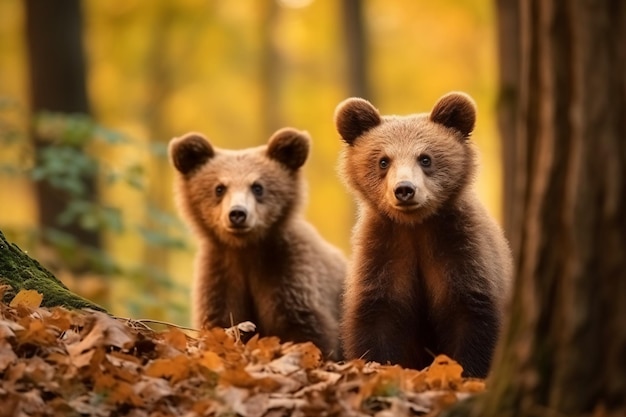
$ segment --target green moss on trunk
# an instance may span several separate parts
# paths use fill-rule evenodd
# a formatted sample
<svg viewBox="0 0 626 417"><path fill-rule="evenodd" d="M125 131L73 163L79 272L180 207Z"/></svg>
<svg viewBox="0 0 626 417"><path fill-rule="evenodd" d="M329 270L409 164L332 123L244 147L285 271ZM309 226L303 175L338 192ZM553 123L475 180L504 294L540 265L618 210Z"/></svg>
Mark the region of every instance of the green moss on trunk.
<svg viewBox="0 0 626 417"><path fill-rule="evenodd" d="M58 279L35 260L31 258L16 245L8 242L0 230L0 284L10 285L11 290L6 291L1 302L8 303L22 289L36 290L43 295L42 307L60 306L77 309L86 308L102 311L106 311L101 307L73 293Z"/></svg>

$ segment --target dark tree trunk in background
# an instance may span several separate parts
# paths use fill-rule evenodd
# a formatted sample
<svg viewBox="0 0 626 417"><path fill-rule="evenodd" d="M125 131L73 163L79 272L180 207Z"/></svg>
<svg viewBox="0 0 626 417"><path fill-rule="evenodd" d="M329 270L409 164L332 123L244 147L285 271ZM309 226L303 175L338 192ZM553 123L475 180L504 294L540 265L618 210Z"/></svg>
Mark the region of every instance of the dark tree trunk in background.
<svg viewBox="0 0 626 417"><path fill-rule="evenodd" d="M261 41L260 74L262 89L260 106L262 115L262 133L261 137L269 138L272 133L282 126L281 113L281 78L283 71L281 57L276 47L275 40L275 32L280 10L275 0L265 0L259 3L261 10L261 24L260 29Z"/></svg>
<svg viewBox="0 0 626 417"><path fill-rule="evenodd" d="M507 201L508 231L515 249L517 276L508 325L495 360L487 394L450 411L450 415L493 416L540 416L626 415L626 3L621 0L507 0L498 2L501 23L510 18L508 10L518 10L515 24L499 26L501 40L520 39L517 75L511 74L516 81L512 96L513 104L503 108L503 112L513 112L512 126L505 126L502 133L513 174L506 179L506 186L511 189L512 199ZM511 63L503 62L504 70Z"/></svg>
<svg viewBox="0 0 626 417"><path fill-rule="evenodd" d="M498 32L503 35L499 37L499 60L500 90L498 104L498 125L501 135L510 146L503 146L503 168L506 185L504 189L503 198L505 202L514 202L516 190L514 186L515 182L515 161L517 157L516 142L516 127L517 103L519 99L520 44L519 21L519 3L515 0L497 0ZM517 217L516 204L504 204L504 226L506 231L512 231L514 225L521 220ZM519 248L517 239L511 239L512 250L517 253Z"/></svg>
<svg viewBox="0 0 626 417"><path fill-rule="evenodd" d="M176 22L178 10L176 2L160 2L153 5L157 9L150 33L150 47L147 58L146 81L148 85L148 94L142 117L149 133L149 141L153 144L162 143L165 149L173 135L168 125L169 119L164 108L167 99L175 89L174 70L169 64L169 56L163 52L170 50L168 42L172 39L172 28ZM164 233L166 229L165 225L159 223L155 215L151 215L151 207L164 208L172 206L172 187L170 182L162 179L165 173L170 171L171 167L167 158L160 155L151 155L146 165L147 186L146 191L147 199L145 203L147 208L144 227L148 230ZM156 300L167 300L170 293L164 290L167 286L164 275L169 265L172 248L145 239L143 247L143 260L146 270L141 281L141 290L144 295ZM164 312L163 306L157 304L145 312L151 317L162 318ZM193 40L190 39L189 46L193 45Z"/></svg>
<svg viewBox="0 0 626 417"><path fill-rule="evenodd" d="M42 111L88 114L90 110L87 97L85 60L82 45L82 21L80 0L25 0L27 46L30 77L30 105L33 116ZM85 229L75 223L62 226L57 224L58 217L67 207L69 196L45 180L37 181L36 190L40 227L59 229L75 237L81 245L97 248L101 246L99 231ZM41 153L50 143L40 136L33 129L32 136L36 158L40 158ZM96 178L91 176L82 178L88 192L86 199L96 200Z"/></svg>
<svg viewBox="0 0 626 417"><path fill-rule="evenodd" d="M348 95L360 97L373 101L374 99L371 95L368 82L368 76L367 41L364 14L364 2L360 0L341 0L342 14L342 25L347 59Z"/></svg>

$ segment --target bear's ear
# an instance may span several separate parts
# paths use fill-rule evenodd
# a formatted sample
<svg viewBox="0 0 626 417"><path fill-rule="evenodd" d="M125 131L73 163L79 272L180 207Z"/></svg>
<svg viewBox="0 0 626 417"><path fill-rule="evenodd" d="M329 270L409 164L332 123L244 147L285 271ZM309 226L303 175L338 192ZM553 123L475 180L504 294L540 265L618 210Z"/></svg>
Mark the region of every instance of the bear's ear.
<svg viewBox="0 0 626 417"><path fill-rule="evenodd" d="M430 114L430 120L461 132L464 137L469 137L474 128L476 117L476 106L472 98L467 94L459 92L451 92L441 97L434 106Z"/></svg>
<svg viewBox="0 0 626 417"><path fill-rule="evenodd" d="M275 160L294 172L301 167L305 162L308 156L310 145L310 138L307 132L298 130L291 128L282 128L275 132L269 139L267 149L267 156L271 159Z"/></svg>
<svg viewBox="0 0 626 417"><path fill-rule="evenodd" d="M169 153L174 166L180 172L185 175L191 173L201 166L207 161L214 156L215 153L213 148L206 138L202 134L191 132L179 137L173 138L169 144Z"/></svg>
<svg viewBox="0 0 626 417"><path fill-rule="evenodd" d="M369 130L377 126L381 123L381 118L379 112L371 103L364 99L360 98L349 98L340 103L335 110L335 122L337 130L343 139L347 144L352 145L355 139Z"/></svg>

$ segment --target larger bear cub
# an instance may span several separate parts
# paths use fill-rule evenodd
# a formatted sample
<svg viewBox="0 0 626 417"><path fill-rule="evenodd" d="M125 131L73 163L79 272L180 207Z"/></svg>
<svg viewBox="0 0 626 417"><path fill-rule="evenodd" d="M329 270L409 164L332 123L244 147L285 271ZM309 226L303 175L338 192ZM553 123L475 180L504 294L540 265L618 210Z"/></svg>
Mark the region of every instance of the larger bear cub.
<svg viewBox="0 0 626 417"><path fill-rule="evenodd" d="M445 353L460 362L468 376L486 377L502 323L504 302L507 298L512 274L512 261L509 248L501 230L477 198L471 187L477 164L476 151L469 138L474 128L476 113L474 102L464 93L450 93L440 98L430 113L405 116L381 116L376 108L364 99L353 98L340 103L335 114L336 126L345 144L342 151L341 170L345 180L359 201L359 214L353 237L353 258L348 273L342 334L346 358L362 358L420 369L432 362L433 354Z"/></svg>
<svg viewBox="0 0 626 417"><path fill-rule="evenodd" d="M198 238L199 247L196 258L192 308L194 325L198 327L229 326L233 323L251 321L255 323L260 334L277 336L286 341L313 341L327 356L338 357L340 348L338 334L341 292L345 276L345 261L341 252L323 239L301 214L305 185L301 176L301 169L309 154L310 140L305 132L287 128L275 132L266 145L237 151L216 148L201 134L191 133L172 140L169 147L170 157L178 173L176 187L179 208Z"/></svg>

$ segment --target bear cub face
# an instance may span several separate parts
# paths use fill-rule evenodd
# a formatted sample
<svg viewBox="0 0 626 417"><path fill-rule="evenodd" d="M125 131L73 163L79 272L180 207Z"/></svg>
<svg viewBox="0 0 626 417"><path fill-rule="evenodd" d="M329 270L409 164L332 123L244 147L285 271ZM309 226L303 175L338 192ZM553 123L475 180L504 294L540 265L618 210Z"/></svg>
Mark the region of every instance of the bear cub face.
<svg viewBox="0 0 626 417"><path fill-rule="evenodd" d="M476 164L476 152L468 139L473 130L476 118L476 108L472 99L465 94L455 92L443 96L435 105L429 114L416 114L405 116L381 116L376 108L366 100L358 98L350 98L339 104L335 114L336 126L343 140L347 144L342 153L341 168L343 176L362 202L398 223L419 223L436 213L440 208L455 198L473 178Z"/></svg>
<svg viewBox="0 0 626 417"><path fill-rule="evenodd" d="M210 236L228 246L239 247L261 240L291 214L300 201L302 187L299 172L309 154L310 140L308 133L284 127L273 134L266 145L237 151L216 148L200 133L189 133L170 142L169 151L174 166L182 175L178 192L183 194L178 200L184 213L195 229L203 235Z"/></svg>

